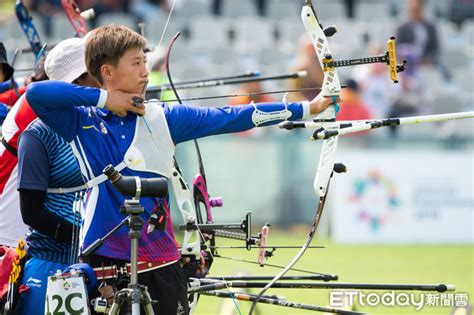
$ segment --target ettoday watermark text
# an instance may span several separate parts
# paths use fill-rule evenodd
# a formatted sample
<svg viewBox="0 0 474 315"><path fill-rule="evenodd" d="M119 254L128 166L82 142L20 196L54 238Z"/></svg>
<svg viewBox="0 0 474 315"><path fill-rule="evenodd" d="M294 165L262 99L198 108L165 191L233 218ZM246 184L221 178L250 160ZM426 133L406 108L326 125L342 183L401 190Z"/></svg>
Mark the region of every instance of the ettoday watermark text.
<svg viewBox="0 0 474 315"><path fill-rule="evenodd" d="M388 307L414 307L416 311L421 311L425 306L436 307L440 306L449 307L466 307L470 301L467 293L411 293L391 291L385 292L384 293L378 292L343 291L331 291L329 295L329 303L331 307L344 307L344 306L357 304L362 307L368 306L370 307L374 307L382 305Z"/></svg>

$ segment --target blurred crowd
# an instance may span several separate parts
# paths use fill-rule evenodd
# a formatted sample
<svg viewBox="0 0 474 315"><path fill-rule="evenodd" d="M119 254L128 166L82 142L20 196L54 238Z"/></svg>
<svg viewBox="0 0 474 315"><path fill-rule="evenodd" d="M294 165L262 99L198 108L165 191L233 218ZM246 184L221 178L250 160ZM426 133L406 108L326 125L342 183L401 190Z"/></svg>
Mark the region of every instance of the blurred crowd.
<svg viewBox="0 0 474 315"><path fill-rule="evenodd" d="M390 36L395 35L397 48L398 62L407 61L407 70L400 74L400 84L395 84L390 80L387 66L383 64L373 64L360 67L340 68L341 82L348 87L342 90L344 100L338 120L379 118L458 111L472 108L474 98L471 89L474 65L474 0L408 0L402 1L343 0L330 2L342 11L336 19L336 10L328 12L323 5L330 5L319 1L315 3L323 12L319 14L322 20L341 24L341 31L330 41L336 59L384 54L386 50L385 42ZM274 18L276 7L294 7L293 14L302 7L284 0L252 0L242 1L220 0L178 0L175 4L175 20L171 27L185 31L184 44L174 51L182 58L180 64L175 66L178 76L185 78L195 78L247 70L264 70L266 74L288 71L307 71L307 76L299 79L272 83L254 83L218 91L232 93L255 93L274 88L302 89L321 86L323 74L310 41L297 18ZM83 9L91 8L95 10L96 18L91 21L92 26L112 21L104 18L114 16L117 23L126 23L130 17L129 26L136 26L139 21L146 21L146 34L151 44L157 45L164 25L164 21L173 4L172 0L77 0L79 7ZM53 30L54 19L63 13L60 0L24 0L24 4L41 20L44 37L48 39L55 38ZM381 19L363 20L360 6L380 6L388 11ZM257 97L241 97L230 100L231 104L272 101L281 96L261 95ZM288 100L312 99L318 90L307 90L297 93L289 93ZM6 47L8 51L13 51L15 43L6 31ZM189 8L195 13L197 19L191 19ZM6 103L0 110L4 114L8 108ZM199 104L210 106L212 102L205 101ZM244 14L246 10L251 10L253 15ZM231 15L245 15L237 19ZM245 9L245 3L251 7Z"/></svg>
<svg viewBox="0 0 474 315"><path fill-rule="evenodd" d="M105 13L116 12L123 12L132 13L137 19L142 20L158 15L159 12L169 12L174 0L79 0L76 1L80 8L93 8L98 16ZM440 7L437 8L439 15L445 14L448 19L459 25L466 19L474 17L473 4L471 0L435 0L433 1L425 0L425 2L446 2L443 7L447 8L446 12L442 13ZM25 0L24 3L31 11L39 13L42 17L49 18L61 12L61 7L60 0ZM351 19L356 17L357 6L361 3L372 3L385 1L389 3L391 12L394 15L398 14L401 9L400 1L394 0L337 0L344 6L344 14ZM222 15L226 2L235 2L232 0L177 0L176 2L179 7L185 7L187 3L192 1L199 2L205 2L209 7L209 11L216 16ZM271 6L276 2L283 2L286 0L251 0L255 8L255 13L263 17L268 16Z"/></svg>

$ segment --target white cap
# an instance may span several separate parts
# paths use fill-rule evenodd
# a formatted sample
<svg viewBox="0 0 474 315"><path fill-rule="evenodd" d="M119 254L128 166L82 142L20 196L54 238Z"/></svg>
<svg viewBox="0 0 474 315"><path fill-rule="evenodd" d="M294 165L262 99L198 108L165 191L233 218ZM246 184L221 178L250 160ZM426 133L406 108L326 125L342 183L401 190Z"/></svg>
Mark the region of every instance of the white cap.
<svg viewBox="0 0 474 315"><path fill-rule="evenodd" d="M50 80L56 80L71 83L83 74L87 72L87 69L85 63L85 57L84 53L85 49L85 40L82 38L69 38L57 44L47 55L44 66L45 71Z"/></svg>

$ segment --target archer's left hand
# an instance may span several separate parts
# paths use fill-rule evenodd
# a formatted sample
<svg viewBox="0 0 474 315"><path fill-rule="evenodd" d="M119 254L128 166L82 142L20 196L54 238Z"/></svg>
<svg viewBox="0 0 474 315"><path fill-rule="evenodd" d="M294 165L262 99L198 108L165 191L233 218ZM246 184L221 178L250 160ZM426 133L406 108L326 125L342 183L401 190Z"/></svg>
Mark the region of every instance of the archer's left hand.
<svg viewBox="0 0 474 315"><path fill-rule="evenodd" d="M310 101L310 112L313 116L314 115L318 114L324 111L329 105L333 104L333 99L330 97L324 97L321 91L314 99ZM337 103L341 103L341 98L337 96Z"/></svg>

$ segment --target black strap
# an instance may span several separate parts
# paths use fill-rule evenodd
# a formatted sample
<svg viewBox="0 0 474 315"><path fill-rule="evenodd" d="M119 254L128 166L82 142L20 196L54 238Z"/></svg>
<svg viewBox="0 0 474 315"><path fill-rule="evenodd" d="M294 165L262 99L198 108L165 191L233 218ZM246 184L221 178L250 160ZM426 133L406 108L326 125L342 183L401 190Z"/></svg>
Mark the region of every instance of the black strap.
<svg viewBox="0 0 474 315"><path fill-rule="evenodd" d="M5 139L6 138L2 138L2 143L6 149L7 150L16 157L18 156L17 154L17 150L8 143Z"/></svg>

